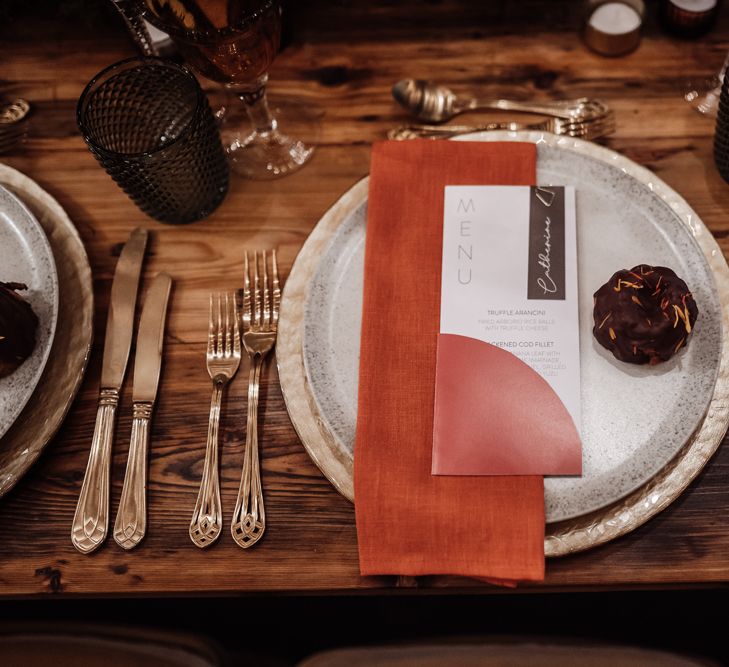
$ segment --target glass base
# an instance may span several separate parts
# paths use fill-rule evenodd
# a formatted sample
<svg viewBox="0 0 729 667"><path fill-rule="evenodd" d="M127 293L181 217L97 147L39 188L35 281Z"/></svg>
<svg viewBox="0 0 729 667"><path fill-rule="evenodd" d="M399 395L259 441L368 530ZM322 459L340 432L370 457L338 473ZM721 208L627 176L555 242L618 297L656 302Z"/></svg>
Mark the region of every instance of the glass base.
<svg viewBox="0 0 729 667"><path fill-rule="evenodd" d="M293 173L308 161L320 139L321 121L324 115L320 107L311 103L303 104L296 98L274 96L271 113L274 131L256 133L252 131L252 123L246 106L240 98L240 93L229 86L211 90L211 105L219 111L215 114L218 121L223 145L228 155L231 171L248 178L271 180Z"/></svg>
<svg viewBox="0 0 729 667"><path fill-rule="evenodd" d="M708 117L715 118L717 114L722 82L720 76L714 76L702 81L689 83L684 94L684 99L698 112Z"/></svg>
<svg viewBox="0 0 729 667"><path fill-rule="evenodd" d="M307 162L314 152L314 148L309 146L278 131L274 131L265 133L252 133L247 136L230 136L224 137L224 143L229 159L231 168L234 172L251 179L262 180L276 179L287 175L297 170Z"/></svg>

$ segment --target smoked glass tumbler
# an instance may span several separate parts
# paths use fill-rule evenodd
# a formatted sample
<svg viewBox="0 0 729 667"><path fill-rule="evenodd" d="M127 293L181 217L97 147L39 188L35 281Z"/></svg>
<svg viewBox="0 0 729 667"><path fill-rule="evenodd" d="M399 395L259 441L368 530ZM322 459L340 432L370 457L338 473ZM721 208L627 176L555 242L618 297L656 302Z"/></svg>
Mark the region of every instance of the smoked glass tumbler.
<svg viewBox="0 0 729 667"><path fill-rule="evenodd" d="M77 106L77 123L90 150L113 179L146 214L162 222L177 224L193 222L210 214L223 200L228 190L229 168L216 123L206 97L193 74L183 66L162 59L137 57L125 60L110 66L93 78L82 93Z"/></svg>

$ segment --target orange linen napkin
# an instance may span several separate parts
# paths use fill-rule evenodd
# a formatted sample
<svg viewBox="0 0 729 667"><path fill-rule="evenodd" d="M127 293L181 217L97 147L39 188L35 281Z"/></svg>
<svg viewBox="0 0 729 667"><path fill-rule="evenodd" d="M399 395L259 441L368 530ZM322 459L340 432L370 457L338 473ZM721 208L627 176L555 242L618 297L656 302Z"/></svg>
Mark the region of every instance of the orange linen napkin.
<svg viewBox="0 0 729 667"><path fill-rule="evenodd" d="M369 193L354 481L360 567L362 575L388 574L409 575L448 574L487 578L497 583L512 584L519 580L544 579L544 500L542 476L431 476L436 355L439 325L444 186L449 185L535 185L536 147L528 143L420 141L381 142L373 147Z"/></svg>

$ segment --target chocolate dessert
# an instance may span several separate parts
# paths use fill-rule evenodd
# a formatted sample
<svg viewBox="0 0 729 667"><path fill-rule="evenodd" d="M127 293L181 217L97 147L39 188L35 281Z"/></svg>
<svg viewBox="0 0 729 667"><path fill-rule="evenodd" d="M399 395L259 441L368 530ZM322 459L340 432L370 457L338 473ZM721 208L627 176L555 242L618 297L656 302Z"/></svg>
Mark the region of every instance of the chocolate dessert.
<svg viewBox="0 0 729 667"><path fill-rule="evenodd" d="M621 361L638 364L656 364L667 360L687 344L698 315L698 308L685 282L671 268L641 264L631 269L618 271L594 293L594 324L593 333L598 342Z"/></svg>
<svg viewBox="0 0 729 667"><path fill-rule="evenodd" d="M17 294L17 290L24 290L28 287L21 283L6 283L0 282L0 378L7 376L14 372L32 353L36 343L36 334L38 326L38 318L27 301Z"/></svg>

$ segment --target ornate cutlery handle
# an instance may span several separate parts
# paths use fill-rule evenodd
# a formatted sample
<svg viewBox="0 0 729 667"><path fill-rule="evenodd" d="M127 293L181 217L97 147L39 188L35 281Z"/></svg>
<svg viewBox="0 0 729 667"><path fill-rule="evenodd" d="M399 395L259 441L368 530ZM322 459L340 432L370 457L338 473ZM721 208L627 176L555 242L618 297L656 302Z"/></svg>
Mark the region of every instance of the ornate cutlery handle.
<svg viewBox="0 0 729 667"><path fill-rule="evenodd" d="M593 115L593 111L589 107L591 101L586 98L549 102L524 102L501 99L484 100L470 99L457 106L459 111L483 109L497 109L547 115L555 117L568 119L581 114Z"/></svg>
<svg viewBox="0 0 729 667"><path fill-rule="evenodd" d="M92 444L86 471L73 522L71 540L76 549L83 553L91 553L101 545L106 537L108 525L109 503L109 486L111 455L116 411L119 395L117 389L101 389Z"/></svg>
<svg viewBox="0 0 729 667"><path fill-rule="evenodd" d="M449 138L457 135L483 131L506 130L514 131L524 129L536 129L536 125L532 126L514 122L493 122L488 124L476 125L413 125L401 126L393 129L388 132L388 138L392 140L404 140L422 138Z"/></svg>
<svg viewBox="0 0 729 667"><path fill-rule="evenodd" d="M151 403L138 402L133 405L133 418L128 459L123 488L113 533L115 541L124 549L132 549L142 540L146 531L146 496L147 456L151 415L153 407Z"/></svg>
<svg viewBox="0 0 729 667"><path fill-rule="evenodd" d="M265 530L265 512L260 475L257 424L257 413L259 393L260 372L263 364L263 358L260 354L252 355L249 380L248 399L247 432L243 471L231 527L232 538L241 548L252 547L262 536Z"/></svg>
<svg viewBox="0 0 729 667"><path fill-rule="evenodd" d="M220 412L223 390L226 382L215 379L210 411L209 424L203 475L197 500L189 530L190 537L194 544L200 548L208 547L217 540L222 528L222 512L219 483L218 462L218 439Z"/></svg>

